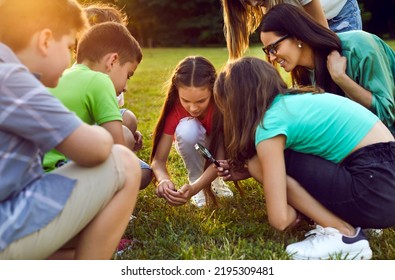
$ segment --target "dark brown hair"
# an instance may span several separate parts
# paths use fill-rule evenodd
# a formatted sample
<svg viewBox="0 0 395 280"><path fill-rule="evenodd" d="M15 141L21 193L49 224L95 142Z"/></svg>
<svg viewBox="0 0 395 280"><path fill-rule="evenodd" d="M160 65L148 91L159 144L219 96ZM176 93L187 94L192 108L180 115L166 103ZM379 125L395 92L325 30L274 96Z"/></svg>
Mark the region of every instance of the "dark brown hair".
<svg viewBox="0 0 395 280"><path fill-rule="evenodd" d="M336 50L341 53L342 50L341 43L336 33L320 25L308 14L304 10L288 4L279 4L269 10L263 19L261 25L261 32L273 32L278 36L283 36L287 34L299 40L308 45L312 48L314 55L314 78L316 85L328 92L337 93L341 94L342 92L338 86L332 80L326 65L327 57L331 51ZM302 86L311 85L314 81L311 80L311 73L306 67L298 66L293 69L291 73L293 82L293 86Z"/></svg>
<svg viewBox="0 0 395 280"><path fill-rule="evenodd" d="M136 62L140 63L142 58L142 51L139 44L124 25L114 22L105 22L92 26L81 38L78 44L77 51L77 63L80 63L86 60L90 62L99 62L106 54L114 52L114 53L118 53L121 65L127 62Z"/></svg>
<svg viewBox="0 0 395 280"><path fill-rule="evenodd" d="M301 92L302 90L293 90L287 89L287 86L276 69L269 63L258 58L252 57L244 57L226 65L223 71L219 74L214 87L214 99L220 111L222 112L224 121L224 138L226 151L231 164L237 168L241 168L245 165L246 161L256 154L255 141L255 133L257 128L263 121L263 117L277 95L286 92Z"/></svg>

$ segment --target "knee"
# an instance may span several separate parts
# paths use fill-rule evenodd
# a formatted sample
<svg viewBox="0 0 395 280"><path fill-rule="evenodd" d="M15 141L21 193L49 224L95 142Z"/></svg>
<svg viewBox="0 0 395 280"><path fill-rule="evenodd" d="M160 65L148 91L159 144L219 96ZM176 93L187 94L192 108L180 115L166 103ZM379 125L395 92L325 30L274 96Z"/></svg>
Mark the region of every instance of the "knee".
<svg viewBox="0 0 395 280"><path fill-rule="evenodd" d="M123 121L123 125L127 127L132 133L135 133L137 129L137 119L135 115L132 111L128 110L127 110L123 113L122 117Z"/></svg>
<svg viewBox="0 0 395 280"><path fill-rule="evenodd" d="M113 148L113 152L116 160L120 166L121 169L124 174L125 178L125 180L129 182L132 181L136 182L136 184L128 184L126 185L137 186L137 188L139 188L141 180L141 173L140 162L137 156L130 150L124 146L120 145L114 145Z"/></svg>
<svg viewBox="0 0 395 280"><path fill-rule="evenodd" d="M181 121L177 127L175 133L177 141L177 142L181 142L187 145L194 145L198 142L201 137L206 132L201 129L204 129L199 121L195 119L190 119L182 121Z"/></svg>
<svg viewBox="0 0 395 280"><path fill-rule="evenodd" d="M152 176L152 171L149 169L142 169L142 175L141 179L140 190L142 190L146 188L151 182L153 177Z"/></svg>
<svg viewBox="0 0 395 280"><path fill-rule="evenodd" d="M136 141L134 137L134 135L130 129L124 125L122 126L123 130L124 138L126 146L131 150L133 151L134 147L136 143Z"/></svg>

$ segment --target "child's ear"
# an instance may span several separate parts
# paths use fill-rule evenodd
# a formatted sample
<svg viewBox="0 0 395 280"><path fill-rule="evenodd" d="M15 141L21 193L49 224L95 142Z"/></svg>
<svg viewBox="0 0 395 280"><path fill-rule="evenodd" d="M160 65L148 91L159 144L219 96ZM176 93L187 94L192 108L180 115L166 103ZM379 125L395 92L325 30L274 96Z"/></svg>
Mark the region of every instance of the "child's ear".
<svg viewBox="0 0 395 280"><path fill-rule="evenodd" d="M47 56L48 50L54 38L53 37L52 31L49 29L42 29L38 34L37 47L39 51L43 56Z"/></svg>
<svg viewBox="0 0 395 280"><path fill-rule="evenodd" d="M106 60L106 69L107 71L111 71L114 65L114 63L116 63L118 61L119 57L117 53L113 53L109 54Z"/></svg>

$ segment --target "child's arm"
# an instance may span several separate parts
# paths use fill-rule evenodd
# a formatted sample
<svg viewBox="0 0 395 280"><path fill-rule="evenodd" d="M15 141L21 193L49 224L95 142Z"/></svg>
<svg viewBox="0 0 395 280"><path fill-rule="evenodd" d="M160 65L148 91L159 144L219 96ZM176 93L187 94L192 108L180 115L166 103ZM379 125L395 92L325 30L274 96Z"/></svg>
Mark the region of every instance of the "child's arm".
<svg viewBox="0 0 395 280"><path fill-rule="evenodd" d="M126 146L125 139L123 131L122 122L120 121L111 121L103 123L100 125L107 130L112 136L115 144L120 144Z"/></svg>
<svg viewBox="0 0 395 280"><path fill-rule="evenodd" d="M319 0L312 0L311 2L303 6L304 10L314 18L316 22L329 29L328 21L327 20L323 10L321 4Z"/></svg>
<svg viewBox="0 0 395 280"><path fill-rule="evenodd" d="M210 185L213 180L217 177L217 169L214 163L208 167L200 177L192 184L186 184L179 189L178 191L169 189L165 189L165 197L169 204L175 206L179 206L183 205L190 200L191 197L196 194L205 187Z"/></svg>
<svg viewBox="0 0 395 280"><path fill-rule="evenodd" d="M105 161L108 157L111 151L113 143L113 140L111 136L106 130L99 126L90 126L84 123L82 123L76 130L55 148L76 163L82 166L95 166Z"/></svg>
<svg viewBox="0 0 395 280"><path fill-rule="evenodd" d="M186 184L178 191L170 190L166 190L165 195L166 198L171 205L178 206L182 205L189 201L192 196L196 194L201 190L210 185L213 180L218 176L217 174L218 170L215 164L211 164L195 182L191 184ZM220 146L216 155L216 157L221 159L224 158L225 154L223 146Z"/></svg>
<svg viewBox="0 0 395 280"><path fill-rule="evenodd" d="M289 205L287 198L287 177L285 167L284 153L285 145L285 135L279 135L261 142L257 146L257 152L259 161L262 167L263 185L269 222L274 228L281 230L285 229L295 221L297 214L294 208Z"/></svg>
<svg viewBox="0 0 395 280"><path fill-rule="evenodd" d="M165 197L164 190L167 189L171 189L175 190L174 182L172 182L166 166L166 165L173 141L173 135L162 134L160 139L153 159L151 165L152 170L156 179L158 183L156 193L160 197Z"/></svg>
<svg viewBox="0 0 395 280"><path fill-rule="evenodd" d="M285 166L283 152L285 144L285 136L281 135L261 142L257 145L258 157L254 157L248 162L249 170L255 179L263 183L269 221L271 225L280 230L292 227L297 222L298 216L295 209L306 216L310 218L315 222L325 227L331 226L340 230L348 227L345 223L322 205L291 177L285 175ZM347 233L345 230L341 232Z"/></svg>

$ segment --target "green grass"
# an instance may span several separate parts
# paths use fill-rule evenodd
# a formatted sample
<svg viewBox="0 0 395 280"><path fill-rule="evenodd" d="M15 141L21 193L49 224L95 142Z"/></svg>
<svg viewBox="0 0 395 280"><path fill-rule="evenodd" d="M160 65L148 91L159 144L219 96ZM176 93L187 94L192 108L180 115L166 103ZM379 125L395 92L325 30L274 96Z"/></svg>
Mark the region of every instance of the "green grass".
<svg viewBox="0 0 395 280"><path fill-rule="evenodd" d="M392 48L393 49L395 50L395 40L390 40L386 41Z"/></svg>
<svg viewBox="0 0 395 280"><path fill-rule="evenodd" d="M220 201L219 207L200 210L189 204L179 207L173 207L166 204L164 200L156 197L154 185L140 192L134 214L137 218L128 227L126 233L127 237L135 240L133 249L123 254L121 259L138 259L142 260L157 259L165 260L169 259L228 260L275 259L289 259L285 252L285 248L288 243L303 239L303 235L309 228L307 224L303 224L297 229L287 232L279 232L275 230L268 224L263 194L261 186L252 179L243 181L244 196L242 198L231 183L235 195L234 199ZM219 70L227 62L227 52L225 48L218 48L198 49L187 48L183 49L145 49L143 60L129 84L129 90L126 96L126 106L136 114L139 120L139 129L143 134L145 147L138 153L139 157L148 162L151 148L151 137L163 100L164 93L163 88L165 82L170 76L176 64L187 55L202 55L208 58ZM395 229L385 229L383 238L371 238L371 244L374 259L395 259ZM177 186L182 186L187 180L186 172L179 156L172 150L168 163L169 170ZM262 57L262 52L258 46L252 48L246 55ZM393 48L395 42L391 41Z"/></svg>

